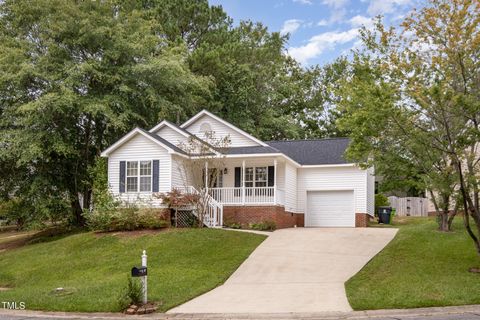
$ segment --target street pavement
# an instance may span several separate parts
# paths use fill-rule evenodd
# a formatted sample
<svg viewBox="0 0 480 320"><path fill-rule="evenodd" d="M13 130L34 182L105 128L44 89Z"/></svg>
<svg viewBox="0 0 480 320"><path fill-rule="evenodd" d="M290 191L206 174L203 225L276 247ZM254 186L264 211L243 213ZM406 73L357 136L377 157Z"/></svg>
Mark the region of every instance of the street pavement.
<svg viewBox="0 0 480 320"><path fill-rule="evenodd" d="M215 314L202 314L198 313L192 314L171 314L159 313L147 315L133 316L129 316L121 314L105 313L72 313L50 312L42 312L22 310L4 310L0 309L0 320L43 320L47 319L58 320L84 320L88 319L117 320L115 319L128 320L133 319L138 320L142 319L175 320L255 320L332 320L336 319L347 320L364 320L368 319L377 320L480 320L480 305L472 305L470 306L425 308L413 309L379 310L365 311L339 312L305 313L269 313L229 314L213 313Z"/></svg>

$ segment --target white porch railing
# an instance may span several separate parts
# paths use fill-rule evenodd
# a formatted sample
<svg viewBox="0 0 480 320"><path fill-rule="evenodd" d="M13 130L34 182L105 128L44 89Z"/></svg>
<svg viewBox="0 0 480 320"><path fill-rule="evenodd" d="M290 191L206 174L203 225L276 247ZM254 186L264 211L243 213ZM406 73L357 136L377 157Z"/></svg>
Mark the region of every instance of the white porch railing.
<svg viewBox="0 0 480 320"><path fill-rule="evenodd" d="M276 191L274 187L247 187L243 188L233 187L225 187L223 188L213 188L209 189L209 194L218 202L222 204L234 205L251 204L284 204L284 191L277 189Z"/></svg>
<svg viewBox="0 0 480 320"><path fill-rule="evenodd" d="M180 187L174 188L184 193L194 194L200 196L200 201L206 201L205 208L205 214L203 218L203 222L206 226L211 227L223 227L223 205L217 201L210 195L203 192L200 192L192 186L188 186L186 187ZM193 213L199 218L199 213L194 210L193 209Z"/></svg>

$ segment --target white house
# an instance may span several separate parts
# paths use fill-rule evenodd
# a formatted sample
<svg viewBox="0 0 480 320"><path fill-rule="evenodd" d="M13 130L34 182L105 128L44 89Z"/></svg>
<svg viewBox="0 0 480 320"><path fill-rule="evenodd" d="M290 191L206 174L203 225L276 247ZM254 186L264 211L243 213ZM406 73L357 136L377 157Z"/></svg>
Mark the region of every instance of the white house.
<svg viewBox="0 0 480 320"><path fill-rule="evenodd" d="M182 171L184 160L196 156L185 151L183 145L194 136L199 142L206 132L214 132L217 137L230 136L230 145L226 151L213 150L223 158L224 168L217 168L220 174L214 188L208 189L211 218L205 223L210 226L220 226L227 221L245 224L264 221L274 221L278 228L297 226L314 227L366 227L368 215L374 216L374 178L372 170L363 170L353 163L347 162L343 156L350 140L344 138L313 140L261 141L208 111L204 110L179 126L164 120L149 131L138 128L134 129L103 152L102 157L108 157L108 176L111 192L125 202L141 200L149 206L162 207L161 201L152 194L168 192L174 188L193 192L194 188L184 181Z"/></svg>

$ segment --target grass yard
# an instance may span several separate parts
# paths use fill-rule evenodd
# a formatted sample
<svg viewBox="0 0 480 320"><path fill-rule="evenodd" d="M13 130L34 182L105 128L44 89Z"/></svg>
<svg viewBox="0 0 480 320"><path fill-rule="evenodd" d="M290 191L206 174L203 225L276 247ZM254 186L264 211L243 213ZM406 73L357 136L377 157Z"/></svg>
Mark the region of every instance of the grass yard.
<svg viewBox="0 0 480 320"><path fill-rule="evenodd" d="M469 267L480 267L480 258L475 252L474 247L463 226L462 217L456 217L453 226L454 231L449 233L438 232L435 218L417 218L411 217L405 218L395 217L394 226L399 228L397 235L387 247L375 257L357 274L346 283L347 296L353 309L358 310L393 308L407 308L475 304L480 304L480 274L475 274L468 272Z"/></svg>
<svg viewBox="0 0 480 320"><path fill-rule="evenodd" d="M119 311L118 298L127 281L132 266L140 264L141 251L146 248L148 256L148 280L149 300L161 303L159 311L167 310L207 291L223 283L265 238L265 236L249 233L211 229L171 229L160 233L132 236L108 234L80 233L52 239L48 242L34 244L0 253L0 287L11 287L10 291L0 291L0 301L25 301L27 309L59 311L80 311L84 312L105 311ZM55 294L53 290L62 286L68 294Z"/></svg>

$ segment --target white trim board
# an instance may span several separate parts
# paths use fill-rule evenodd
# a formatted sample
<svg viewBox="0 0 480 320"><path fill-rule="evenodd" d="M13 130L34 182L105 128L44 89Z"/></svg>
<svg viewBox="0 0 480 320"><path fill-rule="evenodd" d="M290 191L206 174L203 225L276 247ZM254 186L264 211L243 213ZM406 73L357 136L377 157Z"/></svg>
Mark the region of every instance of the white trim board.
<svg viewBox="0 0 480 320"><path fill-rule="evenodd" d="M185 155L179 153L174 150L160 141L152 137L137 127L129 132L116 142L108 148L101 153L102 158L103 157L108 157L110 153L114 151L134 136L138 134L140 134L155 143L161 146L166 149L169 153L180 155L180 156L185 157Z"/></svg>
<svg viewBox="0 0 480 320"><path fill-rule="evenodd" d="M172 129L186 137L190 137L192 135L190 134L189 134L183 130L179 129L179 128L168 121L166 120L164 120L148 131L151 133L153 133L157 131L162 128L162 127L167 126Z"/></svg>

